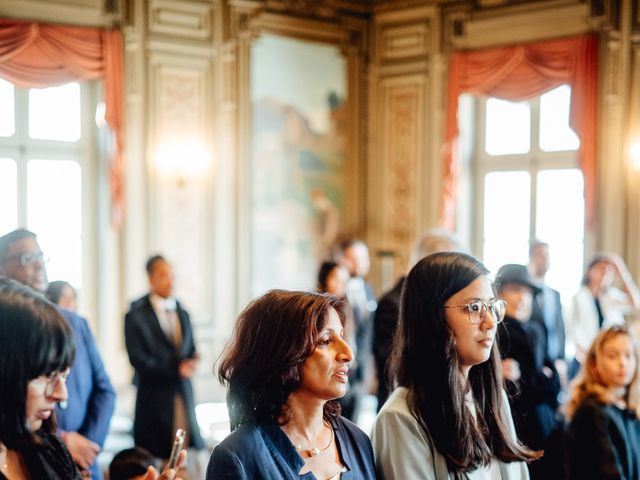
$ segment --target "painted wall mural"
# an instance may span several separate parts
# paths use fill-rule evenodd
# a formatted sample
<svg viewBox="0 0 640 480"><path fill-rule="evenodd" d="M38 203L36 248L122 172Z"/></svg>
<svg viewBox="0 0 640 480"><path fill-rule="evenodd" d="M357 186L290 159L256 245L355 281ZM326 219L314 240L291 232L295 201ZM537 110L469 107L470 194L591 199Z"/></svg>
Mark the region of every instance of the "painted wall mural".
<svg viewBox="0 0 640 480"><path fill-rule="evenodd" d="M257 296L272 288L313 290L318 266L329 254L338 234L343 200L344 181L343 172L346 132L345 84L346 70L345 61L337 47L269 35L264 35L253 46L251 64L252 132L251 204L252 208L251 242L252 295Z"/></svg>

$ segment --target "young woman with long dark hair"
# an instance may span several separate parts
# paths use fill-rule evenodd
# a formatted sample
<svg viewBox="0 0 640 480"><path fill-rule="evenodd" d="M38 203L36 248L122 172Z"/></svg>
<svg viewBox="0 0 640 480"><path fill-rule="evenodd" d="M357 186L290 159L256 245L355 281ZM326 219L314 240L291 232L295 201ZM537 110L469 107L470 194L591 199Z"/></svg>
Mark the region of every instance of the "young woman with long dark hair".
<svg viewBox="0 0 640 480"><path fill-rule="evenodd" d="M399 327L396 333L390 373L397 386L381 410L374 425L373 442L379 477L388 480L421 480L459 478L479 479L500 478L504 480L529 478L525 462L538 458L541 454L529 450L517 441L502 380L500 358L495 338L498 323L504 318L505 303L497 298L486 268L476 259L463 253L446 252L429 255L416 264L408 274L402 295Z"/></svg>

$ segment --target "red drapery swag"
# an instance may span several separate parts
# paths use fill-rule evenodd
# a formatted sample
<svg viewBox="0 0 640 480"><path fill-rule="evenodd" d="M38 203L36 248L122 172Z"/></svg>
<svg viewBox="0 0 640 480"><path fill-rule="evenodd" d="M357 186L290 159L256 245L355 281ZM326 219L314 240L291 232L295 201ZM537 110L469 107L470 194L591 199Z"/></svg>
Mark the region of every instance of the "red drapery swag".
<svg viewBox="0 0 640 480"><path fill-rule="evenodd" d="M580 138L579 164L584 176L584 192L587 227L594 228L596 157L597 95L597 37L592 34L573 37L499 48L455 53L450 59L448 91L446 110L445 142L443 150L443 193L441 209L441 224L452 231L455 227L455 198L458 174L458 164L455 158L455 144L458 133L458 97L464 93L487 95L509 100L524 100L541 94L563 84L571 85L570 125Z"/></svg>
<svg viewBox="0 0 640 480"><path fill-rule="evenodd" d="M123 196L123 156L124 140L123 135L122 72L123 59L122 38L120 32L106 29L74 27L0 19L0 76L22 88L42 88L81 80L104 79L106 113L105 120L114 132L116 147L110 163L110 183L113 219L118 225L122 218Z"/></svg>

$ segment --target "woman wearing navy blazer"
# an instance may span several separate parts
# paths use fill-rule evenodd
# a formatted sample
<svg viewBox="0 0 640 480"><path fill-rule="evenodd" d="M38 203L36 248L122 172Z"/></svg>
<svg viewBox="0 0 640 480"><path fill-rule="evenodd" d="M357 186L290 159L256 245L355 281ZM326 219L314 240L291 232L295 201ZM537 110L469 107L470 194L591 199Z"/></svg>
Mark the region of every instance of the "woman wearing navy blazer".
<svg viewBox="0 0 640 480"><path fill-rule="evenodd" d="M353 424L339 415L339 406L335 400L346 393L349 367L354 355L344 339L345 310L343 304L334 297L321 294L273 290L253 302L239 315L232 339L223 353L219 367L219 380L228 387L227 397L232 433L214 449L207 470L206 480L235 479L297 479L366 480L376 478L373 453L368 436Z"/></svg>

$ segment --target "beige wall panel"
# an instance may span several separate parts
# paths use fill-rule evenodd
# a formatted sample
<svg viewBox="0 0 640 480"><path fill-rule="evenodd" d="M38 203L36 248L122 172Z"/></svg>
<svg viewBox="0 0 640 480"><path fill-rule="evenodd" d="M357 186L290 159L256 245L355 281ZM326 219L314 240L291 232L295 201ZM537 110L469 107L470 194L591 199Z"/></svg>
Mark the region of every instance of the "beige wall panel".
<svg viewBox="0 0 640 480"><path fill-rule="evenodd" d="M213 33L213 13L211 4L206 2L182 1L178 0L151 0L149 3L148 14L148 26L150 34L162 34L171 35L179 38L194 39L208 39L212 38Z"/></svg>

